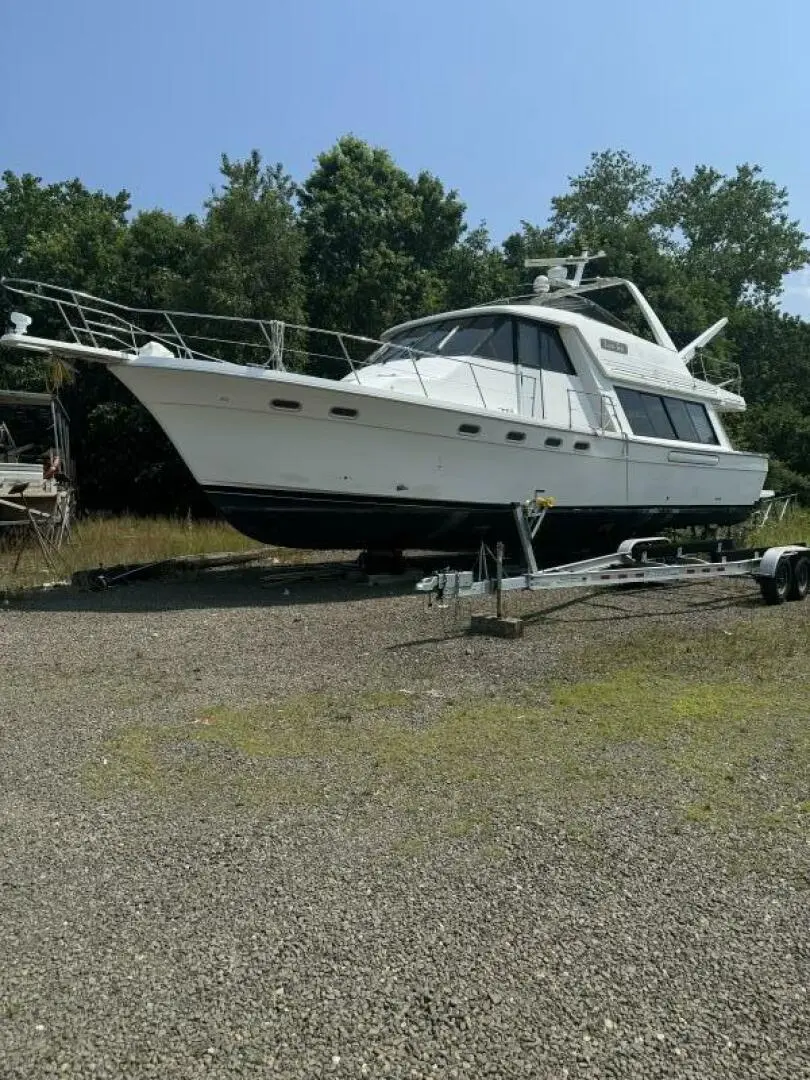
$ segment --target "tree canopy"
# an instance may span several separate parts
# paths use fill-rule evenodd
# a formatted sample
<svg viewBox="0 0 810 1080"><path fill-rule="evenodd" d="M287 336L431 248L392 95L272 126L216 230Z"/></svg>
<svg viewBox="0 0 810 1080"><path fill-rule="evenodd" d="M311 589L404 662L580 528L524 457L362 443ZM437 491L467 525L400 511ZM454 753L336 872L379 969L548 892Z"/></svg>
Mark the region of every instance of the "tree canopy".
<svg viewBox="0 0 810 1080"><path fill-rule="evenodd" d="M441 305L444 293L443 264L459 242L463 229L464 206L454 192L446 192L440 181L425 171L413 178L396 165L386 150L373 148L355 137L345 137L318 158L315 170L300 188L300 224L305 241L304 267L308 288L309 320L316 326L376 336L387 326Z"/></svg>
<svg viewBox="0 0 810 1080"><path fill-rule="evenodd" d="M784 276L808 263L807 237L789 213L788 193L747 162L726 176L708 164L660 178L623 150L601 150L552 202L544 224L522 220L501 245L493 241L484 222L471 228L460 195L426 170L410 176L386 151L348 135L318 156L310 175L299 182L254 150L243 161L221 157L219 182L199 213L179 218L159 208L133 213L129 193L90 191L78 178L48 185L34 175L3 172L0 187L0 274L63 284L128 304L280 319L373 336L401 320L511 294L526 286L525 257L606 250L599 273L632 278L649 298L676 341L690 339L721 316L730 315L729 331L715 347L741 364L749 409L733 426L737 442L772 455L772 483L810 497L810 324L778 309ZM182 511L203 506L195 484L156 424L105 369L83 369L63 392L72 416L82 504L88 508ZM0 386L42 388L43 367L35 360L0 354Z"/></svg>

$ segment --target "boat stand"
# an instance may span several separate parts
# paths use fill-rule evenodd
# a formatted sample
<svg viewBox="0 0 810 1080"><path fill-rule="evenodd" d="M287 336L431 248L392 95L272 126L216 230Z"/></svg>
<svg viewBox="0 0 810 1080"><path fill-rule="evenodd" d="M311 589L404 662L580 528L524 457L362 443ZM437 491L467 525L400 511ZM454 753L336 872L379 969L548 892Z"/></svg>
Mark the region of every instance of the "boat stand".
<svg viewBox="0 0 810 1080"><path fill-rule="evenodd" d="M471 630L503 637L521 637L523 627L522 620L504 617L503 594L507 592L709 581L734 577L750 577L758 582L765 604L775 604L806 598L810 585L810 548L803 542L768 548L735 548L733 540L709 539L678 542L663 536L634 538L623 541L615 552L539 570L532 542L552 501L545 499L512 505L512 511L526 569L521 574L504 576L504 542L496 544L494 576L489 574L483 551L479 561L479 572L443 570L419 581L415 591L443 600L495 595L495 615L472 615Z"/></svg>
<svg viewBox="0 0 810 1080"><path fill-rule="evenodd" d="M7 529L15 535L9 548L9 552L16 543L16 554L11 573L16 574L26 546L26 538L32 533L48 568L54 575L59 573L55 560L58 551L70 531L72 507L70 493L66 491L58 493L51 514L31 506L25 498L26 482L11 487L9 492L18 502L0 497L0 511L12 511L19 516L6 521L0 520L0 529Z"/></svg>

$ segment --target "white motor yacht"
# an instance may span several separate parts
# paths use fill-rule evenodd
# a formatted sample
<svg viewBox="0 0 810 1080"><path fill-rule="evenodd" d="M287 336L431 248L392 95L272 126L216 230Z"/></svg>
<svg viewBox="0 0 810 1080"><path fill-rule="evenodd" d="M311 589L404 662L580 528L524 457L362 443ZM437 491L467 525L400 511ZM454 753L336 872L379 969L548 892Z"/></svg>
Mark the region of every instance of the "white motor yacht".
<svg viewBox="0 0 810 1080"><path fill-rule="evenodd" d="M734 524L746 518L761 497L768 464L764 456L734 449L722 421L723 413L744 410L738 371L708 372L701 350L724 328L725 318L679 350L640 290L627 279L583 277L588 255L568 260L531 260L526 264L539 271L530 294L420 318L389 329L379 341L267 320L127 308L71 290L36 282L7 279L2 283L14 302L47 325L47 333L31 333L30 315L15 311L4 345L106 366L154 416L214 505L238 530L262 542L300 548L387 550L476 550L482 542L513 541L513 505L532 499L553 501L536 540L539 561L612 548L617 540L673 527Z"/></svg>

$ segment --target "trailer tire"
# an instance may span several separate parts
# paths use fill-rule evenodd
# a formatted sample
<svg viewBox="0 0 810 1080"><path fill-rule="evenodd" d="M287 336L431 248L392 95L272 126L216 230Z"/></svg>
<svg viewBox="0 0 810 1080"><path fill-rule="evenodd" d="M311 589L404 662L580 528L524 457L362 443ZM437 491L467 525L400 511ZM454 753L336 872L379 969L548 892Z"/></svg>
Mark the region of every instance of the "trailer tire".
<svg viewBox="0 0 810 1080"><path fill-rule="evenodd" d="M801 554L793 563L792 569L791 582L787 598L788 600L795 601L803 600L807 595L810 588L810 558Z"/></svg>
<svg viewBox="0 0 810 1080"><path fill-rule="evenodd" d="M767 605L775 605L784 603L790 597L794 579L793 570L789 558L781 557L777 564L773 576L762 577L759 582L762 596Z"/></svg>

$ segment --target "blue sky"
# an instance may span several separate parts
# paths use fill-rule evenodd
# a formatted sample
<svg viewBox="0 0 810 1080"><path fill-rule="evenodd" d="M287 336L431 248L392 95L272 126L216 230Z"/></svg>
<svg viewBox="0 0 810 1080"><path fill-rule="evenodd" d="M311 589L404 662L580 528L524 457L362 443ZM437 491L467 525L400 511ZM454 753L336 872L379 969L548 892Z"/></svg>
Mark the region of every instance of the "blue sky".
<svg viewBox="0 0 810 1080"><path fill-rule="evenodd" d="M592 151L621 147L662 175L707 163L727 173L741 162L755 163L790 193L792 214L810 233L810 64L810 1L788 0L766 6L754 0L591 0L559 4L543 0L221 0L30 0L6 5L0 85L0 168L33 172L50 182L79 176L89 187L130 191L136 209L159 206L180 214L197 211L217 180L219 155L245 156L256 146L269 162L281 161L298 180L309 174L316 156L347 131L385 148L410 172L428 168L464 198L472 226L485 219L494 238L500 241L524 219L544 223L551 196L565 191L568 176L582 172ZM789 279L783 306L810 318L810 270Z"/></svg>

